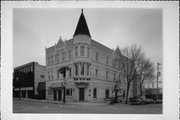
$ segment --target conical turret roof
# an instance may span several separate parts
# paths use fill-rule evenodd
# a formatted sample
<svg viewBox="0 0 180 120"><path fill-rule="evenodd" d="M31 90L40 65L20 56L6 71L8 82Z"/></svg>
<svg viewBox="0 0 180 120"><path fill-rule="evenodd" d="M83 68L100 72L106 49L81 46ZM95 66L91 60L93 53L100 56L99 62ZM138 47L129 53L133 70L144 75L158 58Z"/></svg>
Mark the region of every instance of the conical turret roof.
<svg viewBox="0 0 180 120"><path fill-rule="evenodd" d="M83 10L82 8L81 13L76 29L75 32L73 36L80 35L87 35L91 37L88 27L86 21L83 11Z"/></svg>

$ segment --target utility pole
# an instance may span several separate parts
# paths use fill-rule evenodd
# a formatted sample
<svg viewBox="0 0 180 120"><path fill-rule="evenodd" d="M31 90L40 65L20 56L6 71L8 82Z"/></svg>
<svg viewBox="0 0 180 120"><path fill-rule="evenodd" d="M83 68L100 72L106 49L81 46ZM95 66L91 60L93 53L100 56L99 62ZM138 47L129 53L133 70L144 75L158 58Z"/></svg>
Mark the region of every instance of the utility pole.
<svg viewBox="0 0 180 120"><path fill-rule="evenodd" d="M64 93L63 97L64 95L63 100L64 105L66 101L65 96L66 98L66 94L65 91L66 93L66 88L65 88L67 83L66 82L66 70L70 70L69 69L68 67L63 67L59 69L59 71L62 75L63 74L64 81L63 88Z"/></svg>
<svg viewBox="0 0 180 120"><path fill-rule="evenodd" d="M158 87L158 79L160 75L159 66L161 65L158 61L157 66L157 92L159 92Z"/></svg>

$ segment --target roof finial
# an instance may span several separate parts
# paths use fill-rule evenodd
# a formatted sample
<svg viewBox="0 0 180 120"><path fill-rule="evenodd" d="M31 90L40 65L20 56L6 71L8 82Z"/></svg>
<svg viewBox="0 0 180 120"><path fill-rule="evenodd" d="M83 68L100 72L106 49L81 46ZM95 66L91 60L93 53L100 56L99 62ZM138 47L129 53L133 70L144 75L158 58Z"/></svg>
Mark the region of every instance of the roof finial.
<svg viewBox="0 0 180 120"><path fill-rule="evenodd" d="M81 10L82 14L83 12L83 7Z"/></svg>

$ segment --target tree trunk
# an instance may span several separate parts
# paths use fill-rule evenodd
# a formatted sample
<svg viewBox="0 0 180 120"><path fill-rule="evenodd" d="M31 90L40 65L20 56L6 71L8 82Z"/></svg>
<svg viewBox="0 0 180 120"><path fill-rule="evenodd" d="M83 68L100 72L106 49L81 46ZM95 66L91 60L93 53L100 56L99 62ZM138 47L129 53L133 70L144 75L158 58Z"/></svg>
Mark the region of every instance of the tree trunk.
<svg viewBox="0 0 180 120"><path fill-rule="evenodd" d="M142 96L142 85L140 85L140 96Z"/></svg>
<svg viewBox="0 0 180 120"><path fill-rule="evenodd" d="M115 99L117 102L117 90L115 90Z"/></svg>
<svg viewBox="0 0 180 120"><path fill-rule="evenodd" d="M126 94L126 98L125 103L128 104L128 99L129 91L130 83L127 83L127 87Z"/></svg>

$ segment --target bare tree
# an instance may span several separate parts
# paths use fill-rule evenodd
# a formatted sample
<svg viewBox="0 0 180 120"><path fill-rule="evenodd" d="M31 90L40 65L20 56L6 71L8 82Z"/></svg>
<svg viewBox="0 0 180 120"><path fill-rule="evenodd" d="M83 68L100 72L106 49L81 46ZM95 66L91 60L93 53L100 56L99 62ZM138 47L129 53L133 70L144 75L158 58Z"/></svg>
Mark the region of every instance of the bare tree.
<svg viewBox="0 0 180 120"><path fill-rule="evenodd" d="M150 59L148 59L143 56L143 58L142 56L139 60L139 63L137 67L139 76L138 78L140 87L140 94L142 97L142 87L146 80L147 81L152 81L155 77L155 69L152 62L151 63Z"/></svg>
<svg viewBox="0 0 180 120"><path fill-rule="evenodd" d="M118 61L120 65L120 67L121 75L125 78L127 83L126 94L125 102L126 104L128 103L129 89L132 82L132 81L136 80L139 75L137 69L138 64L143 54L141 50L141 47L137 47L136 45L132 45L134 46L126 47L125 48L121 50L118 47L116 50L117 52L115 53L116 55L115 61Z"/></svg>

